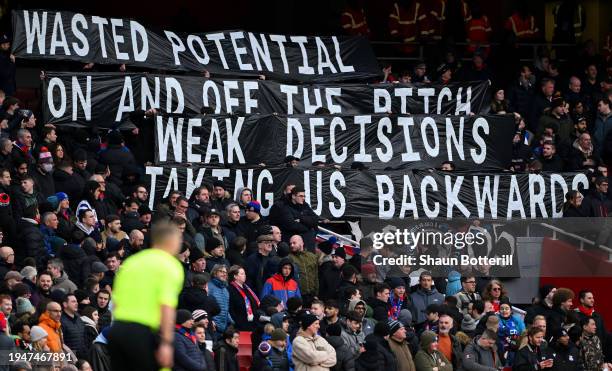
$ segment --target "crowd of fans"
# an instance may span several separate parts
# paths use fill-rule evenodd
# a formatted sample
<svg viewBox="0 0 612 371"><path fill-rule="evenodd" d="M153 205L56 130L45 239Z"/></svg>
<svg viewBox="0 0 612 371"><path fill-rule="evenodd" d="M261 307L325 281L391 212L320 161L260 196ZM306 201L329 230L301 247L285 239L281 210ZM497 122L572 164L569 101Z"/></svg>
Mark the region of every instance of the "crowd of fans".
<svg viewBox="0 0 612 371"><path fill-rule="evenodd" d="M184 286L177 300L174 370L237 370L241 333L250 334L253 371L315 370L492 371L507 367L520 371L547 369L597 371L612 368L612 339L595 307L593 292L586 288L577 294L568 289L545 286L524 317L517 314L502 283L485 265L453 270L441 276L426 267L382 270L371 264L377 252L363 244L361 254L352 256L333 240L316 243L318 217L305 201L305 192L300 184L287 184L267 217L261 216L261 206L249 188L238 189L235 201L221 181L197 187L188 199L176 190L150 210L148 188L143 183L143 165L153 160L151 118L155 111L135 112L130 116L137 128L127 132L58 127L36 121L37 107L23 107L16 97L15 64L6 35L0 39L0 273L0 349L67 353L71 361L56 365L96 371L111 370L108 336L113 319L113 283L125 260L151 247L151 226L157 222L171 223L180 229L183 243L176 257L184 270ZM568 192L565 216L607 217L612 207L606 171L612 157L612 62L588 46L579 68L544 57L520 67L511 86L500 87L488 69L486 38L474 45L473 63L463 66L450 52L431 78L425 61L395 76L390 66L384 66L384 83L418 83L493 80L490 114L513 115L516 127L511 170L515 172L584 171L594 183L585 199L579 191ZM409 40L409 31L400 27L406 14L399 3L391 17L396 33ZM478 9L472 9L465 21L484 20ZM428 28L419 28L435 39L436 17ZM14 369L29 370L27 363L16 363ZM455 171L453 163L444 163L442 170ZM363 28L354 17L348 20ZM298 161L288 158L289 167Z"/></svg>

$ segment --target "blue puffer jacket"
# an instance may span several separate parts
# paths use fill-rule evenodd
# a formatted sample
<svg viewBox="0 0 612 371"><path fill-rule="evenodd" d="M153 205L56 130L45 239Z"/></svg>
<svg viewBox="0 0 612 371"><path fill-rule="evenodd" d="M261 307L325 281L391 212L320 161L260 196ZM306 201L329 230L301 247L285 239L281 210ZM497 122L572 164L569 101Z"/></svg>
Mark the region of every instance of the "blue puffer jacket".
<svg viewBox="0 0 612 371"><path fill-rule="evenodd" d="M233 319L231 317L229 313L229 292L227 288L228 286L227 282L222 281L217 278L213 278L208 284L208 294L215 299L220 308L220 313L212 318L217 328L217 332L221 333L224 332L228 325L233 323Z"/></svg>
<svg viewBox="0 0 612 371"><path fill-rule="evenodd" d="M174 349L174 365L172 369L174 371L200 371L210 369L206 367L213 367L213 365L207 365L203 354L200 350L197 344L193 343L189 338L179 332L175 332Z"/></svg>

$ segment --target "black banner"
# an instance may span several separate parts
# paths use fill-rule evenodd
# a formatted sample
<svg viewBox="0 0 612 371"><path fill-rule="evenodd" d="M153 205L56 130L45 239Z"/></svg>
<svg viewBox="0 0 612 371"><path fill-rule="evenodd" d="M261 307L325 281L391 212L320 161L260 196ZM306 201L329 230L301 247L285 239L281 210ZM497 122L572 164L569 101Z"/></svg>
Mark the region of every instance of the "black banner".
<svg viewBox="0 0 612 371"><path fill-rule="evenodd" d="M200 73L205 70L215 74L254 76L262 74L276 79L307 82L322 82L372 79L381 76L381 70L368 41L363 37L325 36L290 36L254 33L238 30L199 34L180 34L170 31L155 33L134 20L93 16L64 11L30 10L13 11L13 54L20 58L66 60L102 64L124 64L170 71L191 71Z"/></svg>
<svg viewBox="0 0 612 371"><path fill-rule="evenodd" d="M418 169L437 168L445 161L454 161L458 169L485 170L503 170L511 166L512 138L515 131L514 118L510 116L432 116L360 115L356 116L272 115L251 115L246 117L208 115L198 118L156 116L156 164L191 163L214 167L251 167L263 164L268 167L281 166L285 157L290 155L301 159L301 165L307 167L319 162L349 168L353 162L361 162L369 169Z"/></svg>
<svg viewBox="0 0 612 371"><path fill-rule="evenodd" d="M306 200L320 217L335 218L351 217L398 218L463 218L523 219L541 217L560 217L565 193L571 189L588 189L588 180L584 174L534 174L450 173L424 170L404 171L370 171L325 169L273 168L241 169L218 169L194 167L151 166L145 169L150 181L150 206L173 190L179 190L188 197L194 189L204 183L211 184L215 180L222 180L232 195L238 188L247 186L253 189L253 197L262 203L262 214L267 215L274 200L279 197L284 185L289 182L304 185L306 192Z"/></svg>
<svg viewBox="0 0 612 371"><path fill-rule="evenodd" d="M453 83L446 85L433 84L429 85L421 84L407 85L391 84L294 85L265 80L207 79L203 77L130 73L89 73L47 72L43 85L43 109L45 121L56 125L77 124L86 126L95 123L100 127L129 126L129 113L138 110L158 109L162 113L195 116L205 108L217 114L239 113L244 114L313 114L320 107L327 108L332 114L355 115L380 113L464 115L472 113L478 114L489 110L489 82Z"/></svg>

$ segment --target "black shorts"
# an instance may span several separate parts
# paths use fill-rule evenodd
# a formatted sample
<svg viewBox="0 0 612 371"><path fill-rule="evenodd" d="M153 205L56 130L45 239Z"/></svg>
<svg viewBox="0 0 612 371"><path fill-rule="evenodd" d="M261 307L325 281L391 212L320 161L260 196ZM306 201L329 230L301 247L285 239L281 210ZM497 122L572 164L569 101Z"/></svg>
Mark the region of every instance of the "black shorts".
<svg viewBox="0 0 612 371"><path fill-rule="evenodd" d="M113 371L132 371L136 370L149 371L158 371L160 368L155 358L155 352L159 344L159 336L153 332L150 328L141 324L126 322L114 322L111 327L108 338L108 346Z"/></svg>

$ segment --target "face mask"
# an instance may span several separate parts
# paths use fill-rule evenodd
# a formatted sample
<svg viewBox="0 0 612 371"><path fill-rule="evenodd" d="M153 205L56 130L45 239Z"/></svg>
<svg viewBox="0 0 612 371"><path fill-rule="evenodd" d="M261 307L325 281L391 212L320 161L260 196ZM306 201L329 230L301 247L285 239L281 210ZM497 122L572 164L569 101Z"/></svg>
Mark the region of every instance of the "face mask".
<svg viewBox="0 0 612 371"><path fill-rule="evenodd" d="M42 168L46 173L50 173L53 169L53 164L52 164L44 163L46 164L42 164Z"/></svg>

